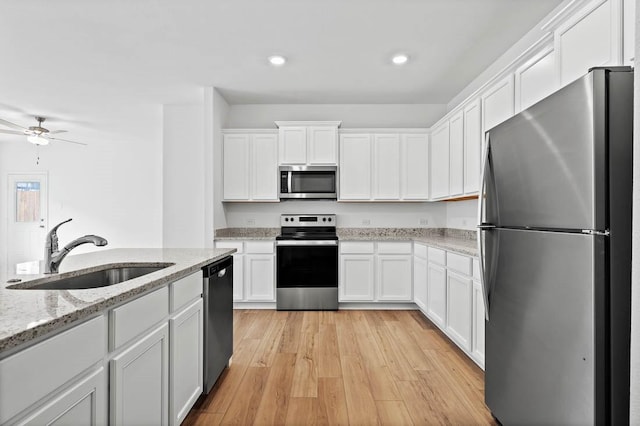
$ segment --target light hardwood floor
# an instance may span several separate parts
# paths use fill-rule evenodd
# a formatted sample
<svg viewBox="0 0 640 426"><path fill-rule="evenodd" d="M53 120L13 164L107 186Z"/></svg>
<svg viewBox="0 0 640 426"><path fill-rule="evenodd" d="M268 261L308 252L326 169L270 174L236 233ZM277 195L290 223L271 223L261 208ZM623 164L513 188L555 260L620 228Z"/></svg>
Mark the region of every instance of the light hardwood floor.
<svg viewBox="0 0 640 426"><path fill-rule="evenodd" d="M381 424L396 425L452 424L457 425L495 424L483 401L483 372L418 311L385 311L289 312L265 310L241 310L234 313L234 351L232 365L225 372L207 398L198 402L182 425L211 425L226 424L249 425L308 425L312 424L369 425Z"/></svg>

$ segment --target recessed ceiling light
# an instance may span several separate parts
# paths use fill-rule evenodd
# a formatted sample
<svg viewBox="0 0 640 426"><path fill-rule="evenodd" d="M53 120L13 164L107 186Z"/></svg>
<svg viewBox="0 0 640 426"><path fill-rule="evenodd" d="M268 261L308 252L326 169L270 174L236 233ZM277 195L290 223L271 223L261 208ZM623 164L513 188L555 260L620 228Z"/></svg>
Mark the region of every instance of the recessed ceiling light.
<svg viewBox="0 0 640 426"><path fill-rule="evenodd" d="M285 64L286 62L286 58L282 56L278 55L273 55L275 56L270 56L268 59L271 65L276 66L281 66Z"/></svg>
<svg viewBox="0 0 640 426"><path fill-rule="evenodd" d="M408 56L405 54L397 54L392 57L392 62L397 65L401 65L405 64L408 60Z"/></svg>

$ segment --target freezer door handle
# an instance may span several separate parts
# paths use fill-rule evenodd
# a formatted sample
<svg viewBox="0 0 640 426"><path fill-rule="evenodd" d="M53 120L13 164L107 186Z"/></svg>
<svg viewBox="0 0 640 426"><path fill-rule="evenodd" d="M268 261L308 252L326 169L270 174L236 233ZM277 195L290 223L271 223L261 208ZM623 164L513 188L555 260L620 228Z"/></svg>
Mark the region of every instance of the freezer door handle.
<svg viewBox="0 0 640 426"><path fill-rule="evenodd" d="M485 267L485 259L482 241L482 231L489 230L495 228L495 225L488 224L484 223L484 208L485 196L484 192L486 184L487 167L489 162L488 159L490 151L490 141L489 134L486 132L485 139L484 150L483 150L481 171L479 192L478 215L477 238L480 272L480 283L481 285L485 310L485 319L489 321L489 306L488 289L486 284Z"/></svg>

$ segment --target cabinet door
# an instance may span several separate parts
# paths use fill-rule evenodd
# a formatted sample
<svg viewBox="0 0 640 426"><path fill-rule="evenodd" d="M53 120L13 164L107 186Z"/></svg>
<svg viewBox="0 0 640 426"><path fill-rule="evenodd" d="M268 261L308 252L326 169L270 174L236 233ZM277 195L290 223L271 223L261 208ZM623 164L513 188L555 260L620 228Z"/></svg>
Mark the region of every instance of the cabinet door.
<svg viewBox="0 0 640 426"><path fill-rule="evenodd" d="M451 271L447 271L447 314L446 331L452 339L458 343L465 351L469 352L471 347L472 307L472 280L468 278Z"/></svg>
<svg viewBox="0 0 640 426"><path fill-rule="evenodd" d="M510 75L490 88L481 96L482 104L483 126L483 133L514 115L514 86L513 75Z"/></svg>
<svg viewBox="0 0 640 426"><path fill-rule="evenodd" d="M464 141L463 110L453 116L449 122L449 149L450 153L449 166L449 196L455 197L463 194L464 174Z"/></svg>
<svg viewBox="0 0 640 426"><path fill-rule="evenodd" d="M339 193L340 200L367 200L371 199L371 139L369 134L348 134L340 136L340 161L339 178L340 182Z"/></svg>
<svg viewBox="0 0 640 426"><path fill-rule="evenodd" d="M557 75L557 70L555 62L555 52L552 46L549 46L533 57L515 71L515 111L519 112L534 104L554 92L558 88Z"/></svg>
<svg viewBox="0 0 640 426"><path fill-rule="evenodd" d="M170 334L171 356L170 379L170 425L180 425L185 418L203 390L203 302L201 298L170 319Z"/></svg>
<svg viewBox="0 0 640 426"><path fill-rule="evenodd" d="M244 261L245 265L245 272L244 276L246 285L246 301L275 301L274 256L269 254L264 255L245 255Z"/></svg>
<svg viewBox="0 0 640 426"><path fill-rule="evenodd" d="M168 326L166 323L153 331L110 361L110 425L132 425L145 424L168 425L168 376L169 372L168 355Z"/></svg>
<svg viewBox="0 0 640 426"><path fill-rule="evenodd" d="M340 255L340 276L339 289L340 301L372 301L374 298L374 255Z"/></svg>
<svg viewBox="0 0 640 426"><path fill-rule="evenodd" d="M278 201L278 176L277 153L278 146L276 134L257 134L252 136L252 141L251 145L252 153L252 160L251 164L252 178L251 198L254 200L267 200Z"/></svg>
<svg viewBox="0 0 640 426"><path fill-rule="evenodd" d="M398 134L379 134L373 136L374 154L373 180L374 184L374 191L373 198L380 200L399 200L400 196L400 139Z"/></svg>
<svg viewBox="0 0 640 426"><path fill-rule="evenodd" d="M299 164L304 165L307 161L307 127L281 127L279 130L279 152L280 164Z"/></svg>
<svg viewBox="0 0 640 426"><path fill-rule="evenodd" d="M413 285L414 301L419 308L425 313L427 310L427 261L414 255L413 262Z"/></svg>
<svg viewBox="0 0 640 426"><path fill-rule="evenodd" d="M245 298L244 285L244 255L233 254L233 270L234 274L233 279L233 301L241 301Z"/></svg>
<svg viewBox="0 0 640 426"><path fill-rule="evenodd" d="M468 104L464 110L464 194L469 195L478 193L479 187L482 139L482 130L481 105L479 99Z"/></svg>
<svg viewBox="0 0 640 426"><path fill-rule="evenodd" d="M377 262L378 300L399 301L412 301L412 255L377 255Z"/></svg>
<svg viewBox="0 0 640 426"><path fill-rule="evenodd" d="M432 199L443 198L449 196L449 123L447 122L441 125L432 132L431 137L430 162L430 182L431 188L430 195Z"/></svg>
<svg viewBox="0 0 640 426"><path fill-rule="evenodd" d="M484 366L485 350L485 312L482 288L478 281L473 281L473 327L472 338L471 353L475 360L482 366Z"/></svg>
<svg viewBox="0 0 640 426"><path fill-rule="evenodd" d="M337 143L338 139L337 134L337 128L333 126L313 126L308 128L308 139L309 143L308 162L311 165L337 165Z"/></svg>
<svg viewBox="0 0 640 426"><path fill-rule="evenodd" d="M107 404L106 391L107 387L104 367L100 368L59 394L55 398L26 417L16 423L20 425L50 425L54 424L69 425L105 425L107 421Z"/></svg>
<svg viewBox="0 0 640 426"><path fill-rule="evenodd" d="M427 314L431 320L442 328L445 328L446 312L446 273L444 267L430 262L428 262L427 273L428 293L427 310Z"/></svg>
<svg viewBox="0 0 640 426"><path fill-rule="evenodd" d="M561 85L565 85L586 74L591 67L622 64L622 57L621 30L620 26L622 19L619 0L597 0L589 3L587 7L570 19L555 32L555 47L559 57Z"/></svg>
<svg viewBox="0 0 640 426"><path fill-rule="evenodd" d="M249 200L250 196L249 186L250 180L250 157L249 153L250 137L248 134L225 134L223 142L223 191L225 200Z"/></svg>
<svg viewBox="0 0 640 426"><path fill-rule="evenodd" d="M623 7L623 37L624 55L623 59L624 65L633 66L635 57L635 32L636 34L635 23L636 17L635 13L637 0L624 0Z"/></svg>
<svg viewBox="0 0 640 426"><path fill-rule="evenodd" d="M429 163L428 144L428 134L403 134L401 137L401 173L402 179L401 194L401 198L405 200L428 200Z"/></svg>

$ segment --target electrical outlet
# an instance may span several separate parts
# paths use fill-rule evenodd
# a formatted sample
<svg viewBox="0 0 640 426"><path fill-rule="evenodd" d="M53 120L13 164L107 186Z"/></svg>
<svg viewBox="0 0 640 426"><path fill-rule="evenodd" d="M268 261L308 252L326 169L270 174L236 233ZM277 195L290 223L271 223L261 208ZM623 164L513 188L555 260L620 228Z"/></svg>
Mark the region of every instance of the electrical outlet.
<svg viewBox="0 0 640 426"><path fill-rule="evenodd" d="M362 222L363 225L369 225L371 224L371 220L369 219L363 219Z"/></svg>
<svg viewBox="0 0 640 426"><path fill-rule="evenodd" d="M467 226L467 220L465 219L462 220L462 225L465 226Z"/></svg>
<svg viewBox="0 0 640 426"><path fill-rule="evenodd" d="M422 225L428 225L428 219L424 218L422 218L419 220L419 224Z"/></svg>
<svg viewBox="0 0 640 426"><path fill-rule="evenodd" d="M255 224L255 219L247 219L246 224L250 226L256 225Z"/></svg>

